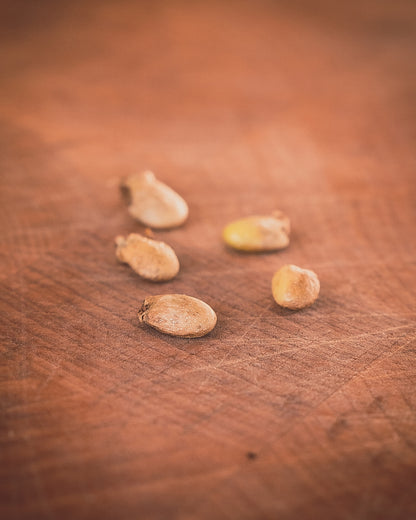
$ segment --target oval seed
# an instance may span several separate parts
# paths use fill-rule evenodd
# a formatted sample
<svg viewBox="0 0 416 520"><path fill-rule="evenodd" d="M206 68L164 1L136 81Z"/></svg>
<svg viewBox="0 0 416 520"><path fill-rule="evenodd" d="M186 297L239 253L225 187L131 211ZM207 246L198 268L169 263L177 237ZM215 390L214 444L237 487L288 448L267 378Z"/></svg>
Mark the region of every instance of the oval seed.
<svg viewBox="0 0 416 520"><path fill-rule="evenodd" d="M163 295L152 296L145 299L138 314L141 321L163 333L176 336L187 338L201 337L207 334L215 327L217 320L217 316L211 307L201 300L182 294L167 294Z"/></svg>
<svg viewBox="0 0 416 520"><path fill-rule="evenodd" d="M149 171L139 174L134 174L130 176L124 181L123 186L129 190L131 201L128 210L131 215L145 225L150 227L159 229L176 227L182 224L187 219L188 213L188 206L184 199L172 189L162 182L157 180L154 174Z"/></svg>
<svg viewBox="0 0 416 520"><path fill-rule="evenodd" d="M249 252L263 252L283 249L289 245L290 223L289 218L280 211L276 211L269 216L252 216L240 219L230 223L225 228L223 232L223 239L227 245L237 250Z"/></svg>
<svg viewBox="0 0 416 520"><path fill-rule="evenodd" d="M132 269L143 278L153 281L166 281L171 279L176 276L179 270L179 261L173 249L164 242L155 240L133 233L126 238L120 235L116 239L116 255L119 261L129 264Z"/></svg>
<svg viewBox="0 0 416 520"><path fill-rule="evenodd" d="M310 305L318 298L320 287L320 283L316 273L310 270L300 268L294 265L285 265L274 274L272 281L272 291L274 299L280 306L294 310L301 309Z"/></svg>

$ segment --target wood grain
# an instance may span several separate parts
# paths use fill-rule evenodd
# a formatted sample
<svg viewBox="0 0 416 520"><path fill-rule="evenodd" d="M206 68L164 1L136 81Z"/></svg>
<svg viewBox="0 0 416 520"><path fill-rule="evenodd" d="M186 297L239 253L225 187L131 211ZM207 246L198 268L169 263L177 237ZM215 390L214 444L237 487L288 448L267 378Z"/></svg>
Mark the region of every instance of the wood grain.
<svg viewBox="0 0 416 520"><path fill-rule="evenodd" d="M413 1L367 1L155 2L70 0L59 2L2 1L0 168L1 176L1 362L0 516L5 519L336 519L410 519L416 517L415 194L416 6ZM184 228L156 234L175 248L181 262L181 274L171 283L156 285L144 281L114 259L114 236L142 230L129 216L118 188L120 177L149 168L188 200L191 215ZM209 337L191 340L166 337L139 324L136 314L145 295L179 291L203 299L217 311L219 324ZM227 251L220 239L222 227L233 218L278 208L292 216L293 232L290 248L277 254L245 255ZM273 302L270 287L272 274L285 262L316 270L321 280L321 296L314 306L301 312L282 311Z"/></svg>

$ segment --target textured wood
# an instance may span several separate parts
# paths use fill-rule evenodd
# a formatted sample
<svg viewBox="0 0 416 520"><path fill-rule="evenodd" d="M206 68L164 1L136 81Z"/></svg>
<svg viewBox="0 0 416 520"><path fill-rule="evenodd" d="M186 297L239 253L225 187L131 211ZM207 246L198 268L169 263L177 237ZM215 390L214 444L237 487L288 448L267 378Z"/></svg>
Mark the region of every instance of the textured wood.
<svg viewBox="0 0 416 520"><path fill-rule="evenodd" d="M2 2L1 85L1 332L4 337L1 368L1 517L7 519L317 519L408 519L416 517L415 199L416 15L414 1L144 2L65 2ZM182 268L176 281L156 286L142 280L115 259L113 237L143 229L129 217L117 185L122 176L149 167L185 197L190 206L190 219L182 229L156 234L176 249ZM136 313L144 296L164 292L184 292L203 299L218 312L219 324L210 336L192 341L167 337L139 325ZM292 217L293 235L290 247L281 253L249 256L227 251L219 240L222 227L233 218L280 208ZM318 272L322 296L312 308L295 313L278 309L271 298L270 281L275 270L288 261Z"/></svg>

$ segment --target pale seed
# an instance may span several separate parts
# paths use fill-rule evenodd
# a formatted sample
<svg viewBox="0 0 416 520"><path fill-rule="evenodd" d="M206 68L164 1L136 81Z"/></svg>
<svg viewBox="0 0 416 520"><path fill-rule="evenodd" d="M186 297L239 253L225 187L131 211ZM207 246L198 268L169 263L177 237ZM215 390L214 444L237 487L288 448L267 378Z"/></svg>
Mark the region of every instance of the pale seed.
<svg viewBox="0 0 416 520"><path fill-rule="evenodd" d="M128 210L131 215L143 224L152 228L164 229L176 227L184 223L188 215L188 206L184 199L172 189L162 182L156 179L155 175L149 171L139 174L134 174L130 176L123 182L123 186L129 190L130 196L130 204Z"/></svg>
<svg viewBox="0 0 416 520"><path fill-rule="evenodd" d="M263 252L283 249L289 245L290 223L289 218L279 210L268 216L250 216L234 221L227 225L223 231L223 239L227 245L237 250L248 252Z"/></svg>
<svg viewBox="0 0 416 520"><path fill-rule="evenodd" d="M207 334L215 327L217 320L217 316L211 307L201 300L182 294L167 294L163 295L151 296L145 299L138 314L141 321L163 333L176 336L187 338L201 337Z"/></svg>
<svg viewBox="0 0 416 520"><path fill-rule="evenodd" d="M127 238L119 235L116 239L116 256L119 261L129 264L132 269L143 278L156 282L169 280L176 276L179 270L179 261L173 249L164 242L151 239L138 234L131 233Z"/></svg>
<svg viewBox="0 0 416 520"><path fill-rule="evenodd" d="M320 289L320 283L316 273L310 270L300 268L294 265L285 265L274 274L272 281L272 291L274 299L280 306L295 310L304 308L312 304L318 297Z"/></svg>

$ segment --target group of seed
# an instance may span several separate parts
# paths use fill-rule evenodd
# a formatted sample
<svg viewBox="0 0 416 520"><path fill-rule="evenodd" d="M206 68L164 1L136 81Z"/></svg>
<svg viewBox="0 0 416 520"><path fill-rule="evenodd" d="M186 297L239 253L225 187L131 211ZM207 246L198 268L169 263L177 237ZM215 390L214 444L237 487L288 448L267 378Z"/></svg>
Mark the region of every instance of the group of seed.
<svg viewBox="0 0 416 520"><path fill-rule="evenodd" d="M187 338L200 337L209 333L216 325L217 317L212 308L203 301L184 294L164 294L145 298L139 311L139 320L165 334ZM188 205L182 197L164 183L158 180L152 172L131 175L121 185L128 190L130 201L128 210L131 215L147 228L158 229L168 229L177 227L184 223L188 216ZM179 273L180 265L176 253L168 244L133 232L126 237L120 236L116 238L116 256L119 261L127 264L141 277L154 282L169 281ZM223 232L223 239L230 248L245 252L267 252L282 249L289 245L290 225L289 218L279 210L268 216L251 216L239 219L227 225ZM318 297L320 285L317 275L312 271L292 265L284 265L272 277L272 293L276 303L289 309L297 310L311 305Z"/></svg>

